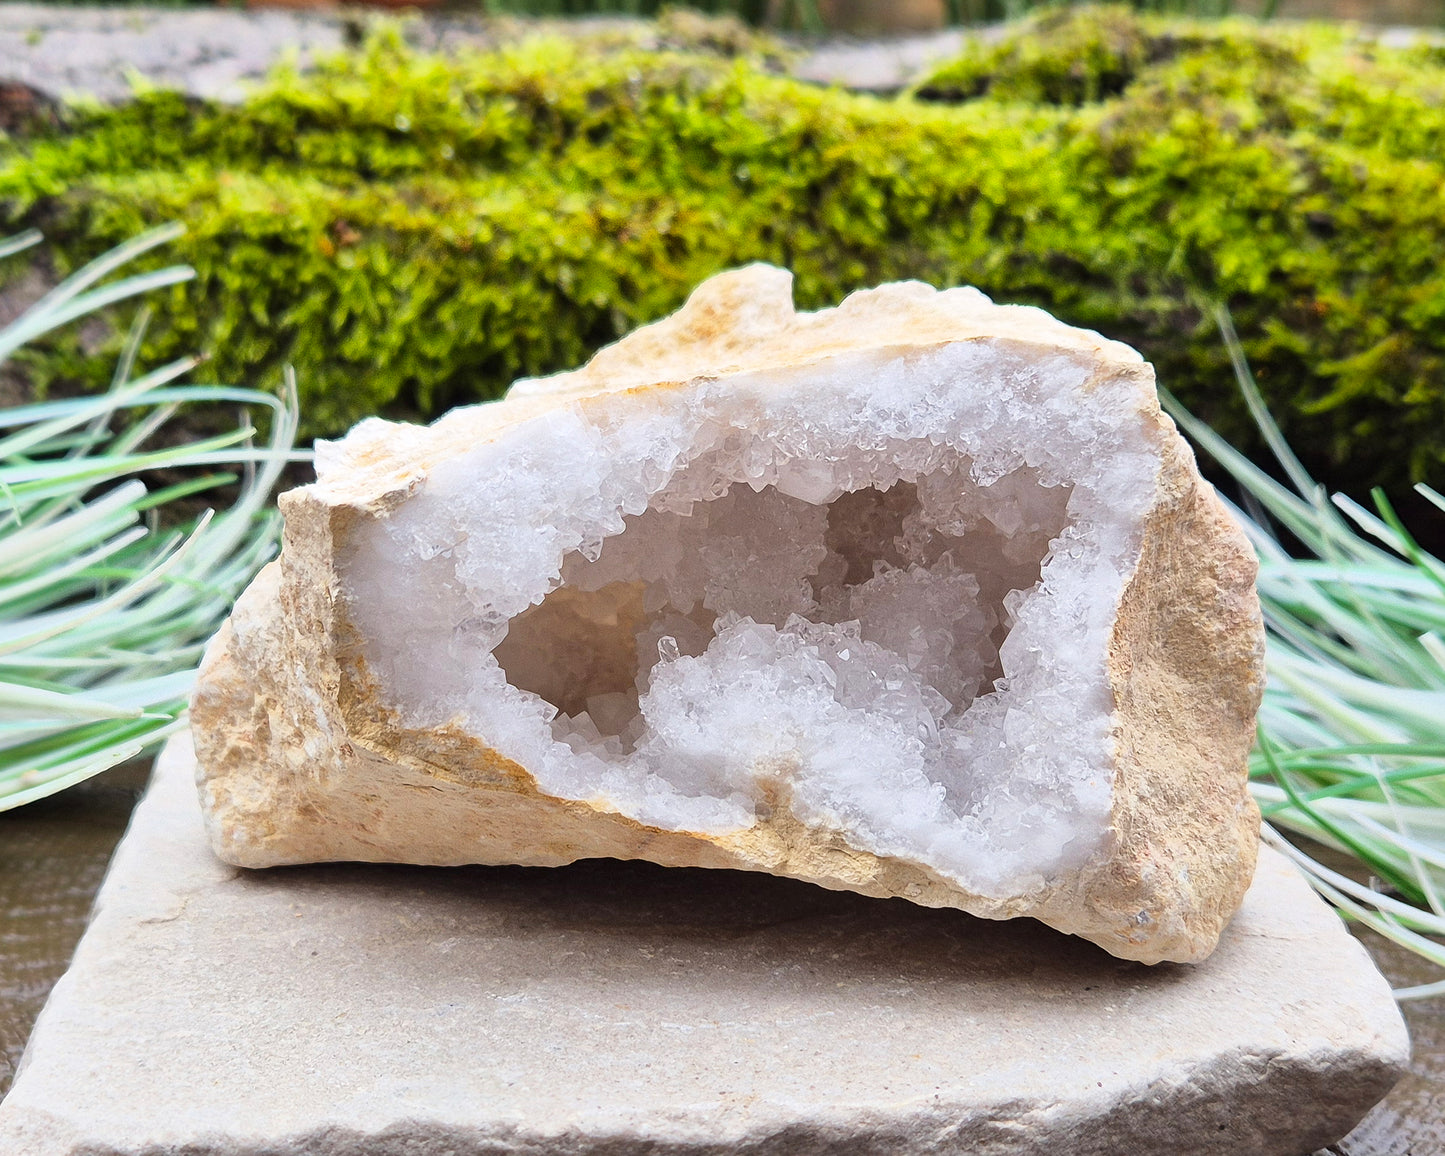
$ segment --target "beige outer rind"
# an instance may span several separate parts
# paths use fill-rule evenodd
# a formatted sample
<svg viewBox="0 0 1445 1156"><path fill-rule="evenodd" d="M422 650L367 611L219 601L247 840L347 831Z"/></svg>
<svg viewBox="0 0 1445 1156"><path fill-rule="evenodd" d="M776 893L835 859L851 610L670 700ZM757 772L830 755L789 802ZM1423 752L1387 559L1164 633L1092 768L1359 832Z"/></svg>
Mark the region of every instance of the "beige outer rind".
<svg viewBox="0 0 1445 1156"><path fill-rule="evenodd" d="M663 864L754 870L996 918L1030 915L1127 959L1193 961L1207 957L1252 878L1259 818L1246 789L1246 762L1263 681L1263 639L1252 552L1155 398L1152 372L1133 351L1027 308L994 306L977 294L902 284L854 295L835 311L794 313L788 273L756 265L706 282L678 314L627 337L575 373L520 385L505 402L456 411L424 430L371 420L348 437L340 479L295 490L280 498L286 524L282 556L259 574L207 652L192 705L199 785L212 846L223 860L249 867L332 860L557 865L588 857L642 858ZM866 348L908 354L951 342L978 339L1048 355L1064 351L1093 363L1096 378L1127 379L1138 389L1138 412L1156 436L1162 464L1136 570L1123 593L1109 649L1116 754L1113 825L1104 853L1083 870L1052 879L1039 891L999 902L968 893L921 863L877 856L850 845L839 831L806 826L792 814L782 785L768 815L750 828L720 836L658 830L598 805L542 795L531 773L457 727L409 731L383 702L347 613L336 563L356 534L406 500L432 468L530 417L562 404L607 413L697 380L759 370L782 372Z"/></svg>

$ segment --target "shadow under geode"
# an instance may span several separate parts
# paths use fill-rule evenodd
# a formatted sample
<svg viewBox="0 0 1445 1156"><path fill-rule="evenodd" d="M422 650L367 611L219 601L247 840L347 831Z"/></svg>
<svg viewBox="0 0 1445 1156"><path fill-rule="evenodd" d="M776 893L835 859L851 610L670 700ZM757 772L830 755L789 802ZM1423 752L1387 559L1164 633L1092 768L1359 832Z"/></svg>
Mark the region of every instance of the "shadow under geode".
<svg viewBox="0 0 1445 1156"><path fill-rule="evenodd" d="M1112 957L1097 946L1029 919L986 921L955 910L925 908L900 899L877 899L751 872L661 867L647 862L592 859L557 868L463 866L446 868L367 864L328 864L238 872L240 884L261 893L289 893L296 902L333 904L354 902L413 911L412 933L445 937L459 932L478 943L503 936L513 944L563 942L574 955L601 961L626 951L654 959L659 977L681 965L695 978L701 970L716 980L734 976L751 986L762 972L802 987L868 984L972 986L989 977L1059 994L1093 991L1097 985L1167 987L1188 978L1189 966L1165 964L1152 967Z"/></svg>

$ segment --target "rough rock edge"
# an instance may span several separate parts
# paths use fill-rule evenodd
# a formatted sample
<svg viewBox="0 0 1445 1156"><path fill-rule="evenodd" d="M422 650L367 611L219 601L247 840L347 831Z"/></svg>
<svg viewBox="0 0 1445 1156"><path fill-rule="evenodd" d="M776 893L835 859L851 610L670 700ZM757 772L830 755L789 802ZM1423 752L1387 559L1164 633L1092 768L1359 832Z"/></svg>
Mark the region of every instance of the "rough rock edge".
<svg viewBox="0 0 1445 1156"><path fill-rule="evenodd" d="M185 1156L392 1156L441 1150L461 1156L633 1156L642 1148L651 1156L790 1156L803 1151L820 1156L886 1156L925 1151L990 1156L1113 1156L1123 1153L1188 1156L1310 1151L1338 1140L1361 1115L1358 1104L1380 1100L1397 1081L1406 1062L1402 1056L1385 1059L1373 1052L1325 1047L1303 1064L1300 1056L1246 1050L1180 1071L1103 1104L1051 1105L1028 1101L969 1112L962 1121L953 1103L921 1104L894 1121L874 1121L862 1136L857 1120L820 1118L742 1136L674 1138L625 1132L609 1135L542 1133L513 1123L471 1128L414 1117L373 1132L328 1124L258 1144L241 1135L208 1136L186 1146ZM101 1144L52 1113L36 1113L11 1135L21 1146L15 1156L47 1156L63 1149L77 1156L160 1156L159 1150ZM1301 1126L1300 1105L1308 1105L1312 1125ZM1180 1148L1180 1135L1201 1138Z"/></svg>
<svg viewBox="0 0 1445 1156"><path fill-rule="evenodd" d="M322 860L562 864L583 857L645 858L662 864L759 870L874 896L895 896L995 919L1031 915L1130 960L1189 962L1207 957L1252 878L1259 818L1246 786L1246 760L1263 683L1263 638L1252 552L1156 400L1151 369L1129 348L1063 325L1039 309L993 305L972 289L940 293L912 282L856 294L836 310L800 315L792 309L790 275L764 265L710 279L674 316L631 334L579 371L519 386L507 403L454 411L425 431L372 419L337 447L348 469L281 497L286 526L284 552L246 592L207 653L192 706L203 807L213 848L226 862L253 867ZM782 797L755 827L718 837L660 830L591 804L542 795L530 773L457 728L410 731L381 703L339 596L336 560L359 528L403 502L434 465L561 403L595 407L619 392L638 395L728 373L789 370L862 349L907 351L984 338L1055 354L1061 349L1090 357L1098 380L1123 376L1135 383L1141 417L1152 423L1162 457L1155 504L1146 517L1141 557L1122 597L1109 648L1108 673L1115 699L1116 776L1111 844L1106 858L1033 894L995 901L964 892L923 864L859 851L835 831L809 829L794 818Z"/></svg>

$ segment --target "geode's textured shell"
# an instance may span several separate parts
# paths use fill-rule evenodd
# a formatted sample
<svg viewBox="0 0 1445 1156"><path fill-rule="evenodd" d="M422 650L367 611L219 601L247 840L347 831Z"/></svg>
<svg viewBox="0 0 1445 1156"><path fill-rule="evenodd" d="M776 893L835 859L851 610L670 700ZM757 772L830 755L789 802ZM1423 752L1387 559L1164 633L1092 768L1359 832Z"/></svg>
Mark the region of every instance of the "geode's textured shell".
<svg viewBox="0 0 1445 1156"><path fill-rule="evenodd" d="M1126 347L1065 326L1037 310L994 306L970 290L938 293L915 284L884 286L817 315L794 313L787 274L761 265L711 279L673 316L601 352L583 370L516 388L506 401L454 412L427 430L368 421L334 451L322 482L284 494L285 548L243 596L207 654L192 706L201 793L213 847L224 860L247 867L329 860L556 865L587 857L643 858L663 864L760 870L875 896L895 896L992 918L1032 916L1128 959L1192 961L1209 954L1252 877L1259 821L1244 775L1262 683L1263 642L1253 554L1156 400L1151 369ZM502 444L565 411L600 428L664 413L691 389L725 412L734 380L739 411L756 405L755 382L787 382L802 374L912 363L964 345L1028 378L1030 365L1069 367L1077 382L1049 404L1085 408L1107 394L1144 449L1153 492L1140 495L1121 587L1102 591L1108 631L1093 661L1109 710L1099 712L1106 821L1082 858L1049 858L1045 868L971 890L958 871L921 853L870 851L848 825L792 801L787 767L758 772L756 817L727 829L665 829L600 791L570 799L539 786L540 768L518 764L458 715L418 726L423 709L404 709L378 672L375 632L344 569L370 536L391 527L443 469L485 446ZM838 401L819 394L820 413Z"/></svg>

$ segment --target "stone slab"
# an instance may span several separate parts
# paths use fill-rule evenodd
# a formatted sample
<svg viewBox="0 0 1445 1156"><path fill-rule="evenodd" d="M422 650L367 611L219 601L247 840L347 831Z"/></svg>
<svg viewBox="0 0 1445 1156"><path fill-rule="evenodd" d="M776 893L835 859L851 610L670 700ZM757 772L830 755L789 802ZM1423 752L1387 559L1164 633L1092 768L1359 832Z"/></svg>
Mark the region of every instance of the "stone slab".
<svg viewBox="0 0 1445 1156"><path fill-rule="evenodd" d="M92 924L38 1022L11 1093L0 1107L0 1151L10 1156L491 1156L495 1154L907 1154L1302 1153L1338 1138L1390 1087L1407 1059L1406 1032L1385 984L1356 942L1283 860L1266 852L1254 886L1216 953L1202 966L1131 964L1026 920L1003 924L761 876L595 861L558 869L325 866L246 872L218 863L203 843L187 735L169 745L99 895Z"/></svg>
<svg viewBox="0 0 1445 1156"><path fill-rule="evenodd" d="M369 17L357 10L319 8L302 11L269 9L149 7L129 4L117 8L8 2L0 6L0 83L22 83L53 99L87 96L105 101L125 100L138 80L206 99L237 100L287 53L304 69L319 55L343 47ZM792 72L802 80L869 91L893 92L907 85L929 66L960 51L970 35L997 36L997 30L969 31L951 29L931 34L864 40L841 37L793 42ZM520 35L529 28L548 33L631 32L645 45L647 23L617 18L566 21L491 21L459 10L415 15L407 33L423 48L449 50L465 46L485 47Z"/></svg>
<svg viewBox="0 0 1445 1156"><path fill-rule="evenodd" d="M0 81L25 84L53 99L86 96L107 101L125 100L137 81L179 90L195 97L234 100L244 94L244 83L262 77L286 52L295 52L298 65L304 68L318 52L338 49L344 45L345 27L339 15L272 11L248 12L225 7L185 9L121 6L97 8L8 3L0 6Z"/></svg>

